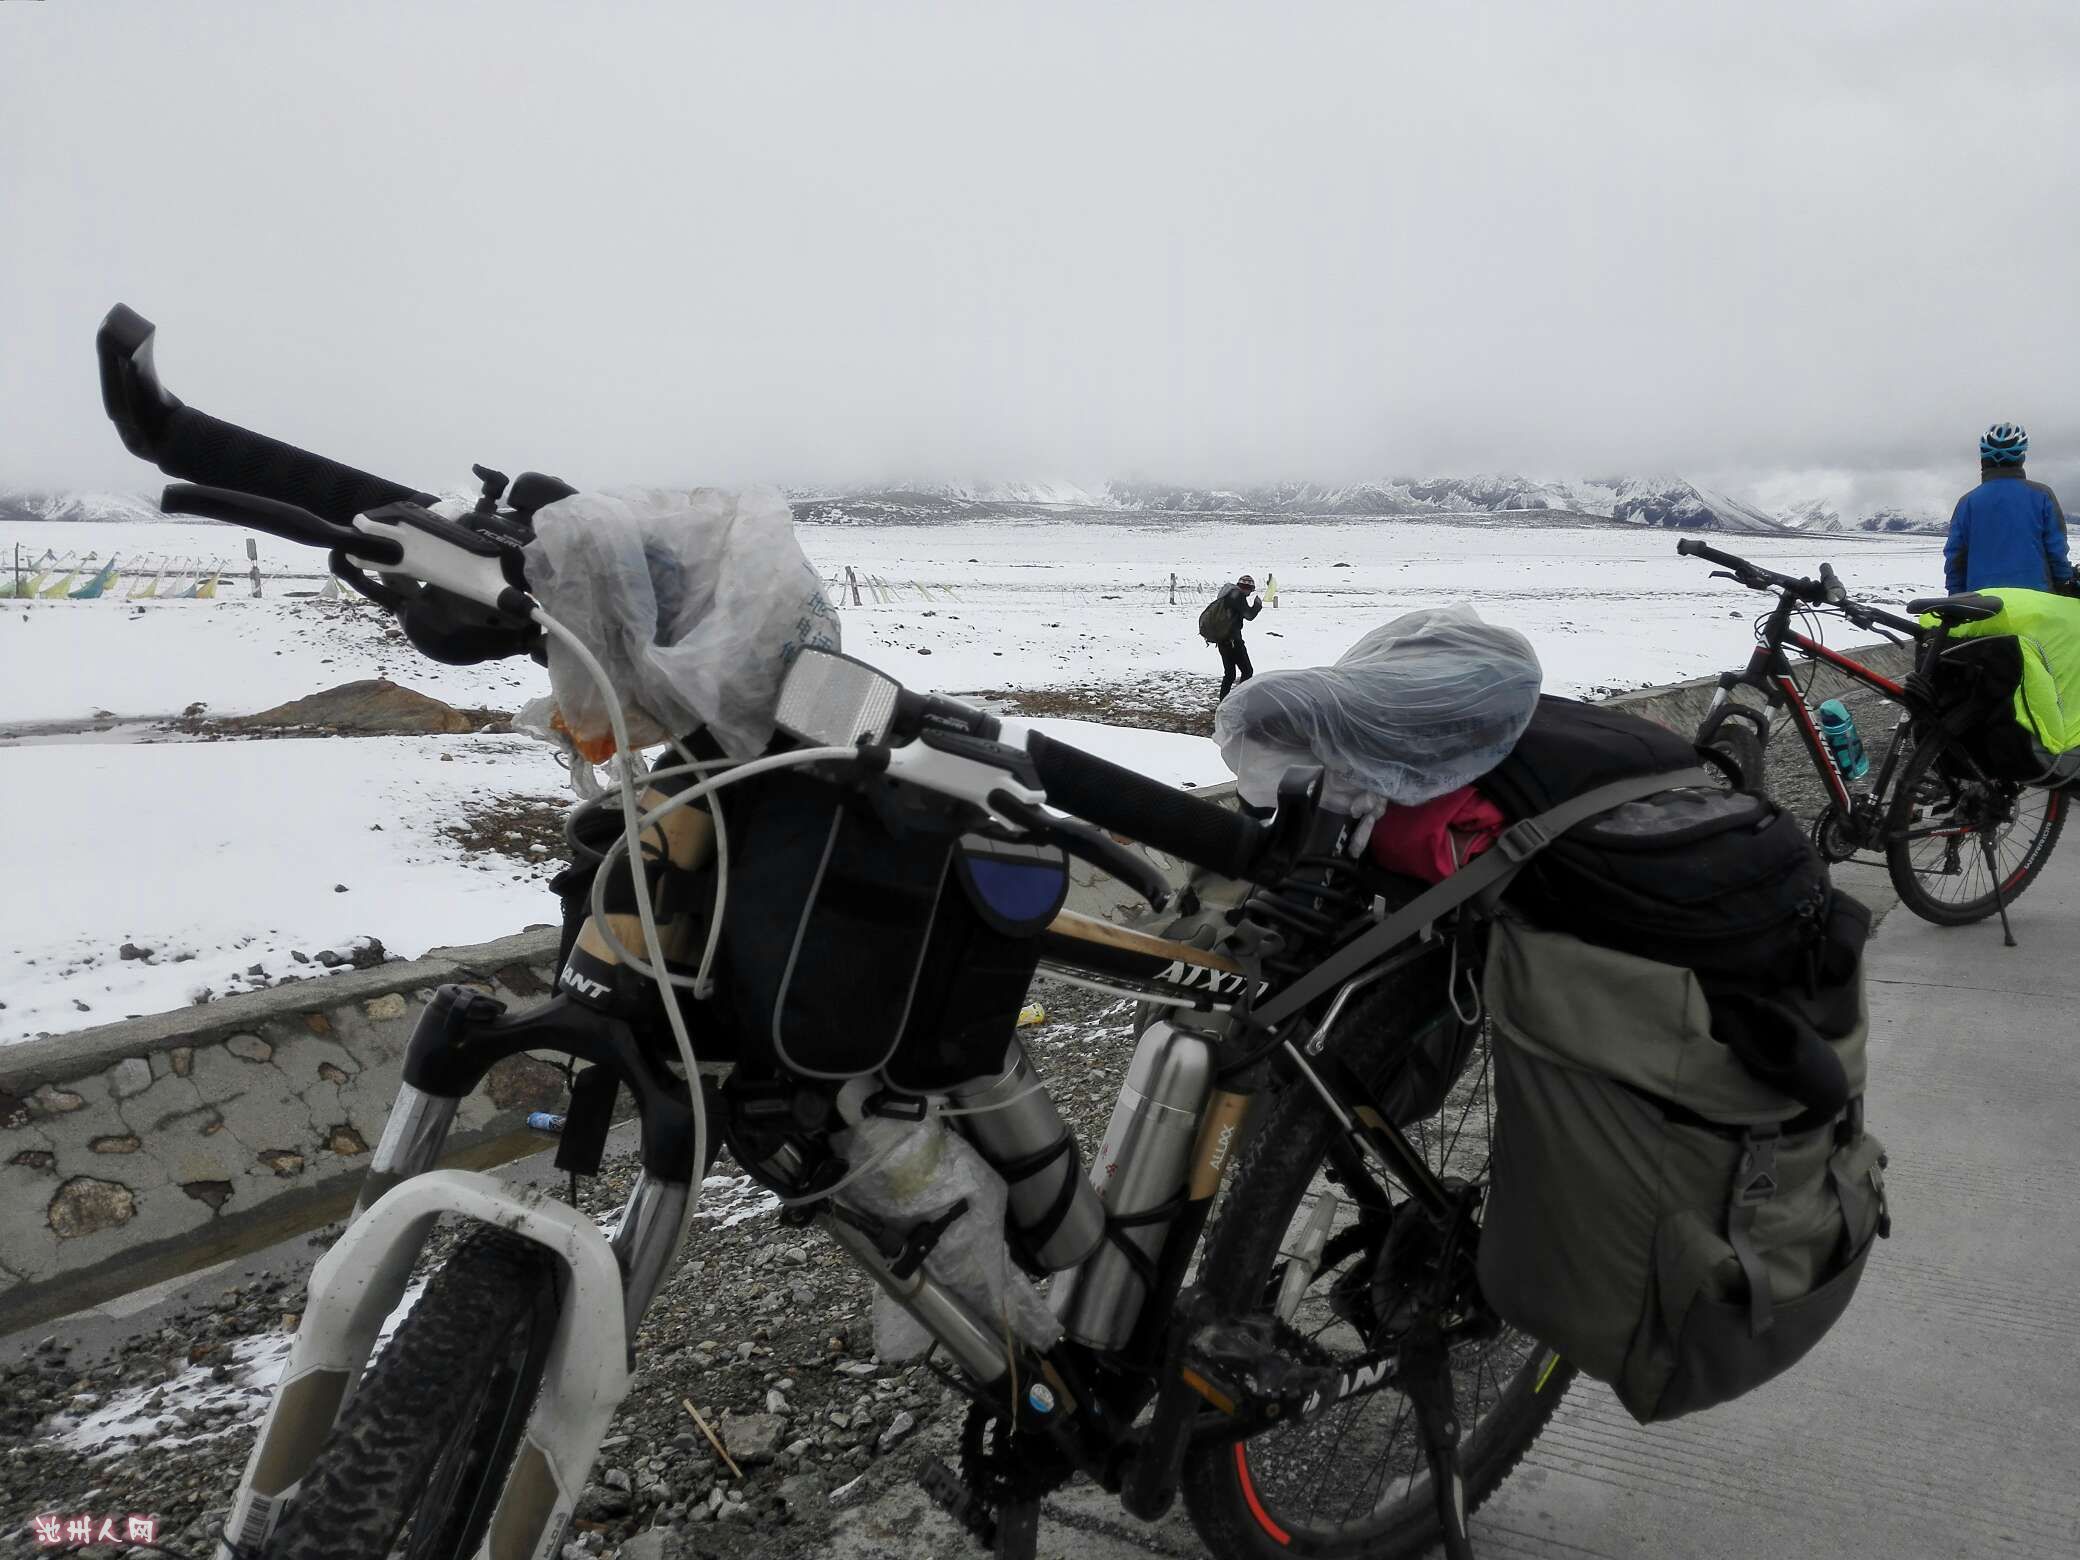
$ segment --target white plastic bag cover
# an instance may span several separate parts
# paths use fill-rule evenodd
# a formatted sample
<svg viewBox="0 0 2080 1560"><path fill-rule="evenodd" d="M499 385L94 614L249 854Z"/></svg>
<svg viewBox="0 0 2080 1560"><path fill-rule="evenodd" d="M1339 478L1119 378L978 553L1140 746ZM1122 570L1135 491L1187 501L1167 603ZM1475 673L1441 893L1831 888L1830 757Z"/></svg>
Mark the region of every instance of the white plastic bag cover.
<svg viewBox="0 0 2080 1560"><path fill-rule="evenodd" d="M777 491L700 489L686 493L625 498L579 493L542 508L535 518L536 539L524 550L528 584L543 606L598 656L624 702L632 742L642 747L706 726L731 756L752 757L770 742L780 683L795 655L803 646L840 649L839 620L793 533L791 509ZM604 753L612 731L601 691L576 658L552 636L547 647L550 678L565 725L589 753Z"/></svg>
<svg viewBox="0 0 2080 1560"><path fill-rule="evenodd" d="M925 1271L970 1304L994 1329L1008 1328L1026 1342L1043 1351L1059 1339L1062 1327L1035 1286L1012 1261L1004 1233L1008 1192L1003 1179L973 1147L934 1118L915 1123L870 1116L832 1142L850 1164L873 1166L837 1193L840 1202L884 1220L893 1230L904 1231L967 1198L968 1211L945 1230L925 1260ZM876 1353L892 1363L921 1355L931 1340L910 1315L884 1293L878 1296L875 1314Z"/></svg>
<svg viewBox="0 0 2080 1560"><path fill-rule="evenodd" d="M1282 774L1291 766L1318 764L1325 770L1325 799L1346 813L1376 813L1383 803L1421 803L1472 782L1506 756L1531 720L1540 690L1542 670L1529 641L1518 632L1483 622L1469 604L1409 612L1367 633L1331 667L1267 672L1237 686L1218 707L1214 736L1244 800L1255 806L1273 806Z"/></svg>
<svg viewBox="0 0 2080 1560"><path fill-rule="evenodd" d="M558 706L553 694L539 697L526 704L512 719L513 728L542 742L554 749L569 772L572 789L581 799L588 800L607 794L595 768L577 749L568 730L557 722Z"/></svg>

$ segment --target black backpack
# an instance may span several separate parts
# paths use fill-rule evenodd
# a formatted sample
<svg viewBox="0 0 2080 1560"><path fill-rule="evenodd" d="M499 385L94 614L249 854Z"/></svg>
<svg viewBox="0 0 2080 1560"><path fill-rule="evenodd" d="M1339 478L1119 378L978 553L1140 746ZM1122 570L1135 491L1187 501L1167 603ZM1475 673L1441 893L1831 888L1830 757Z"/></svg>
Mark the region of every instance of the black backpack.
<svg viewBox="0 0 2080 1560"><path fill-rule="evenodd" d="M1236 613L1225 589L1202 609L1198 626L1201 637L1210 643L1222 643L1233 636L1238 626Z"/></svg>
<svg viewBox="0 0 2080 1560"><path fill-rule="evenodd" d="M1507 887L1503 900L1529 919L1596 945L1694 971L1712 1006L1714 1032L1750 1071L1827 1116L1843 1108L1848 1091L1826 1041L1857 1023L1860 1002L1859 959L1871 925L1864 905L1835 889L1798 820L1764 796L1692 787L1636 799L1576 827L1538 853ZM1677 771L1696 765L1695 747L1681 736L1619 710L1547 696L1511 755L1477 784L1515 822L1626 775Z"/></svg>
<svg viewBox="0 0 2080 1560"><path fill-rule="evenodd" d="M1566 930L1585 940L1713 975L1769 981L1800 978L1840 899L1799 821L1763 795L1691 788L1638 799L1573 829L1533 859L1504 896L1531 919ZM1693 744L1669 730L1617 710L1546 696L1513 752L1476 784L1514 823L1622 776L1688 769L1698 762Z"/></svg>

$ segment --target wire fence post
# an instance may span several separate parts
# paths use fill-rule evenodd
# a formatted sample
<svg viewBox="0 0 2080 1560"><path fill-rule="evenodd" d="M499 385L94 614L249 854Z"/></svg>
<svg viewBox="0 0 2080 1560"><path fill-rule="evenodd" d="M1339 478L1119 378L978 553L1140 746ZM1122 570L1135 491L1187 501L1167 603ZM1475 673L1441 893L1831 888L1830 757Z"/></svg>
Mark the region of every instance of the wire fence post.
<svg viewBox="0 0 2080 1560"><path fill-rule="evenodd" d="M1174 571L1170 574L1169 583L1169 604L1174 606L1175 602L1177 582L1177 577Z"/></svg>
<svg viewBox="0 0 2080 1560"><path fill-rule="evenodd" d="M855 607L862 605L860 590L856 576L851 566L846 566L845 573L850 588L852 603Z"/></svg>

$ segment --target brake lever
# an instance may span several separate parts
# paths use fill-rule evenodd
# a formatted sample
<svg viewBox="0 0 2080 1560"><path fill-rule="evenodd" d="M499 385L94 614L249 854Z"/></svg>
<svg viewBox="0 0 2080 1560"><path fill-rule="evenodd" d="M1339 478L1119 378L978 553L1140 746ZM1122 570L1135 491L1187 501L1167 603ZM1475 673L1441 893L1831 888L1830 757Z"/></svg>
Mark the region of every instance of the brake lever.
<svg viewBox="0 0 2080 1560"><path fill-rule="evenodd" d="M1127 884L1143 896L1155 911L1165 910L1170 898L1169 880L1146 859L1117 842L1101 830L1080 820L1056 817L999 789L990 795L990 806L1000 815L1061 846L1066 851Z"/></svg>
<svg viewBox="0 0 2080 1560"><path fill-rule="evenodd" d="M173 483L163 488L160 505L162 513L195 515L258 530L294 542L346 553L381 566L398 564L404 553L398 543L334 523L300 507L241 491L187 483Z"/></svg>

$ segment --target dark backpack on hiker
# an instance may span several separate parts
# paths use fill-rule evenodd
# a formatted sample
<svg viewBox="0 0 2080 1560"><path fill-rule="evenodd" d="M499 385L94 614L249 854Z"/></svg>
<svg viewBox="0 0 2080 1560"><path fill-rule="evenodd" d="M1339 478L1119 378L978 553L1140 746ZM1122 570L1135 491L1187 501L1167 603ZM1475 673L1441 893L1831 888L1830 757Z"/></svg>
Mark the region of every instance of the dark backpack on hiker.
<svg viewBox="0 0 2080 1560"><path fill-rule="evenodd" d="M1238 626L1237 614L1229 599L1227 590L1223 589L1200 613L1198 628L1203 639L1214 644L1224 643L1236 633Z"/></svg>
<svg viewBox="0 0 2080 1560"><path fill-rule="evenodd" d="M1641 1423L1670 1418L1738 1397L1797 1362L1846 1309L1885 1217L1881 1145L1863 1129L1866 1021L1860 959L1870 914L1833 887L1797 821L1764 798L1681 782L1593 816L1546 843L1505 887L1483 983L1495 1065L1498 1121L1479 1263L1482 1288L1498 1313L1612 1387ZM1524 820L1622 777L1689 769L1696 755L1684 738L1612 709L1546 698L1514 753L1479 785L1510 817Z"/></svg>

